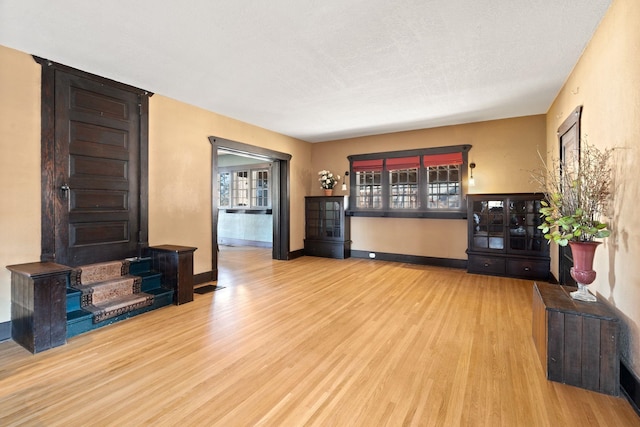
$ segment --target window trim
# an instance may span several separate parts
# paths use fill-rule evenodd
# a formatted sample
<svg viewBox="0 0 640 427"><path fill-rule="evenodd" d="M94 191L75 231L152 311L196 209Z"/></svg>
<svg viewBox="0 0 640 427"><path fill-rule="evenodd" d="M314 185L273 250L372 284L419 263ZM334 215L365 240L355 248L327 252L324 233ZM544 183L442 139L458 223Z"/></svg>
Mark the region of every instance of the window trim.
<svg viewBox="0 0 640 427"><path fill-rule="evenodd" d="M467 215L466 199L468 192L468 153L473 145L464 145L446 146L407 150L351 155L347 157L349 161L349 178L350 188L349 201L350 208L345 213L350 216L363 217L427 218L454 219L466 219ZM426 201L428 197L426 182L426 168L422 166L422 160L424 156L447 154L461 153L463 162L460 168L461 203L458 209L445 210L439 209L428 209ZM390 187L388 175L388 171L385 166L387 159L420 156L420 161L418 187L418 196L421 204L419 209L395 209L389 208L389 195ZM357 171L354 171L354 162L379 160L383 159L382 182L382 193L383 207L379 209L367 209L357 208L355 191L356 187L356 177Z"/></svg>

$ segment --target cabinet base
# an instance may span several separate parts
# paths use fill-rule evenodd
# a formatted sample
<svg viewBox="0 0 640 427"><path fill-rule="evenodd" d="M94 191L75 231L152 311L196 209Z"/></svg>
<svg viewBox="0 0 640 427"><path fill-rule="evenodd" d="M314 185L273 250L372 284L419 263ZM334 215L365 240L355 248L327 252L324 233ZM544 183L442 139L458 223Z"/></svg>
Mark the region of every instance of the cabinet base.
<svg viewBox="0 0 640 427"><path fill-rule="evenodd" d="M304 254L308 256L314 256L341 259L349 258L351 255L351 250L350 243L341 242L337 243L332 243L324 241L312 240L306 239L304 243Z"/></svg>
<svg viewBox="0 0 640 427"><path fill-rule="evenodd" d="M470 273L501 276L546 281L549 279L550 271L550 263L548 259L539 259L517 258L505 256L488 256L484 254L478 255L479 254L468 253L468 266L467 271Z"/></svg>

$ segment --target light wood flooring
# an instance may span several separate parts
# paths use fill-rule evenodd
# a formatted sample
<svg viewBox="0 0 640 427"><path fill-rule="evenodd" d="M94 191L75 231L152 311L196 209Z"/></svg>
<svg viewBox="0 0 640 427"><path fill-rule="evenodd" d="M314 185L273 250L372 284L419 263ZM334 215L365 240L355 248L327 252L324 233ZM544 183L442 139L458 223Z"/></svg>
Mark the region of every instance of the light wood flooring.
<svg viewBox="0 0 640 427"><path fill-rule="evenodd" d="M192 303L167 307L70 339L67 345L33 355L11 341L0 343L0 426L60 426L552 426L640 426L640 421L626 400L595 393L546 380L531 337L532 281L474 275L458 270L361 259L334 260L306 256L292 261L272 261L269 249L223 248L220 254L220 291L196 296Z"/></svg>

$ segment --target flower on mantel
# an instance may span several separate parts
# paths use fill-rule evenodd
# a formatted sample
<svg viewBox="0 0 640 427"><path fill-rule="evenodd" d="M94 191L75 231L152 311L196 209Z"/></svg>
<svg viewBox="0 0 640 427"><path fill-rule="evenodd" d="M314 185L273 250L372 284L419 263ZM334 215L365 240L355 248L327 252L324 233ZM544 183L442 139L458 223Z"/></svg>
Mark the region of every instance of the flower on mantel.
<svg viewBox="0 0 640 427"><path fill-rule="evenodd" d="M322 170L318 172L320 184L323 189L333 189L334 187L340 179L340 175L335 175L328 170Z"/></svg>

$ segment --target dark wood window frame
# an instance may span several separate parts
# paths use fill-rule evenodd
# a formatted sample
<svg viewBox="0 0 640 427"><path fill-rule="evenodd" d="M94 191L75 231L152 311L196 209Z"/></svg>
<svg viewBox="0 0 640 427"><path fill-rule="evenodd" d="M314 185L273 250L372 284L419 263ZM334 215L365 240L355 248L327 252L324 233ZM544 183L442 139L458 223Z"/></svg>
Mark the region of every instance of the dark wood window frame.
<svg viewBox="0 0 640 427"><path fill-rule="evenodd" d="M354 155L348 156L350 164L350 184L349 209L346 214L350 216L371 217L427 218L456 219L466 219L467 214L466 199L467 187L468 153L472 145L459 145L428 148ZM427 204L428 197L427 174L427 168L421 165L418 169L419 174L418 185L418 196L420 200L420 207L416 209L399 209L389 207L389 192L391 187L388 170L383 170L381 178L383 204L381 208L362 209L357 207L356 198L357 175L354 171L354 162L382 160L384 165L389 159L395 159L419 156L421 160L425 156L460 153L462 157L462 164L460 168L460 208L446 210L442 209L428 209Z"/></svg>

